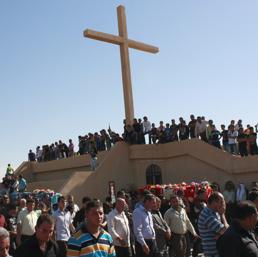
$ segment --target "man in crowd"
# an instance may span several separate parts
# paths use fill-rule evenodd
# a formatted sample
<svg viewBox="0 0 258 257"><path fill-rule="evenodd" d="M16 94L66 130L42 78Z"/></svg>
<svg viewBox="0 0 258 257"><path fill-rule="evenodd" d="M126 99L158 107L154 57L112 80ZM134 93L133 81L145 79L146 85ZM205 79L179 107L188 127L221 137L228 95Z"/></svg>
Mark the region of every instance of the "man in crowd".
<svg viewBox="0 0 258 257"><path fill-rule="evenodd" d="M69 210L72 216L72 220L73 220L76 214L79 210L79 209L78 205L74 202L74 199L73 195L67 195L67 202L66 209L68 212Z"/></svg>
<svg viewBox="0 0 258 257"><path fill-rule="evenodd" d="M236 140L238 135L238 131L236 131L234 125L230 125L229 127L228 134L228 138L229 150L231 154L237 154L237 149Z"/></svg>
<svg viewBox="0 0 258 257"><path fill-rule="evenodd" d="M169 240L171 236L171 232L169 227L165 220L163 218L159 210L160 210L161 205L161 201L159 197L156 197L155 207L154 208L152 212L153 221L155 230L156 236L157 247L161 257L168 257L167 241Z"/></svg>
<svg viewBox="0 0 258 257"><path fill-rule="evenodd" d="M99 256L106 257L115 257L115 251L112 238L107 232L102 229L101 225L103 222L104 216L103 207L100 201L92 201L87 204L86 211L86 215L85 217L87 221L84 226L69 239L68 244L67 257L80 257L84 256L91 257Z"/></svg>
<svg viewBox="0 0 258 257"><path fill-rule="evenodd" d="M34 200L30 199L28 199L27 202L27 208L24 209L19 212L17 220L17 239L16 237L17 246L18 246L23 242L28 239L32 237L35 232L35 227L37 222L38 216L37 212L34 210L35 206L35 204Z"/></svg>
<svg viewBox="0 0 258 257"><path fill-rule="evenodd" d="M19 181L18 186L18 191L20 192L24 192L25 191L27 186L27 182L24 177L20 174L18 178L18 183Z"/></svg>
<svg viewBox="0 0 258 257"><path fill-rule="evenodd" d="M195 130L196 120L193 114L191 115L190 116L190 122L188 124L190 136L191 140L193 138L195 138Z"/></svg>
<svg viewBox="0 0 258 257"><path fill-rule="evenodd" d="M55 221L55 228L56 240L60 250L60 257L66 257L66 255L67 243L71 235L70 231L74 232L75 230L72 224L72 216L70 212L65 210L65 204L66 202L64 197L60 196L58 199L58 210L54 212L53 216Z"/></svg>
<svg viewBox="0 0 258 257"><path fill-rule="evenodd" d="M4 228L0 227L0 257L9 257L10 240L9 236L9 232Z"/></svg>
<svg viewBox="0 0 258 257"><path fill-rule="evenodd" d="M143 126L143 131L144 135L148 134L149 145L150 143L151 145L151 131L152 127L150 122L146 116L144 116L143 119L143 124L142 122Z"/></svg>
<svg viewBox="0 0 258 257"><path fill-rule="evenodd" d="M92 200L88 197L83 197L82 202L82 206L80 210L76 213L74 218L73 220L73 224L76 229L78 229L81 223L83 223L85 220L85 211L87 204Z"/></svg>
<svg viewBox="0 0 258 257"><path fill-rule="evenodd" d="M189 218L194 227L196 232L199 234L198 226L198 222L199 216L201 212L207 205L206 206L207 197L207 193L205 189L199 189L196 196L193 200L193 202L190 202L190 209ZM199 253L202 253L201 242L201 238L198 238L194 240L193 245L192 257L197 257Z"/></svg>
<svg viewBox="0 0 258 257"><path fill-rule="evenodd" d="M250 150L250 154L253 155L257 155L258 153L257 140L257 133L255 133L253 127L250 127L249 130L249 138Z"/></svg>
<svg viewBox="0 0 258 257"><path fill-rule="evenodd" d="M248 196L248 200L252 201L255 205L257 210L258 210L258 189L254 188L256 189L254 189L250 192ZM257 240L258 240L258 220L254 229L255 235Z"/></svg>
<svg viewBox="0 0 258 257"><path fill-rule="evenodd" d="M226 206L224 198L222 194L218 192L212 193L208 199L208 203L206 207L202 210L199 216L198 223L199 232L202 240L202 244L204 255L206 257L218 257L219 255L216 246L216 240L219 236L223 235L226 230L228 226L225 216L225 212Z"/></svg>
<svg viewBox="0 0 258 257"><path fill-rule="evenodd" d="M255 236L252 232L257 222L257 210L255 206L252 202L248 201L238 202L236 209L236 218L227 230L219 239L217 242L218 251L220 257L258 257L258 243L255 238Z"/></svg>
<svg viewBox="0 0 258 257"><path fill-rule="evenodd" d="M237 138L239 154L243 157L244 156L248 156L247 143L247 141L248 135L244 133L243 127L238 130L238 134Z"/></svg>
<svg viewBox="0 0 258 257"><path fill-rule="evenodd" d="M18 207L14 204L9 204L8 209L8 215L6 218L6 228L8 231L10 235L10 253L12 256L16 249L16 245L17 227L17 217Z"/></svg>
<svg viewBox="0 0 258 257"><path fill-rule="evenodd" d="M171 231L171 236L170 245L169 256L172 257L175 255L177 257L185 257L187 248L186 234L188 231L196 238L198 238L198 236L195 231L195 230L188 217L184 208L181 206L179 197L176 195L172 195L170 199L171 207L171 208L167 210L164 216L164 218L168 225Z"/></svg>
<svg viewBox="0 0 258 257"><path fill-rule="evenodd" d="M60 257L58 245L51 238L54 231L54 222L53 218L49 215L47 214L43 214L38 218L37 223L35 229L35 233L32 237L21 244L16 251L14 255L14 257L43 257L41 256L48 257Z"/></svg>
<svg viewBox="0 0 258 257"><path fill-rule="evenodd" d="M21 198L19 201L18 211L19 210L20 211L26 209L27 201L25 198Z"/></svg>
<svg viewBox="0 0 258 257"><path fill-rule="evenodd" d="M158 251L156 242L155 237L155 232L151 212L154 208L155 204L155 196L151 194L146 194L143 200L143 204L139 204L137 208L134 210L133 215L133 223L134 233L136 238L136 242L135 246L136 250L136 256L139 257L143 257L147 256L151 257L155 257Z"/></svg>
<svg viewBox="0 0 258 257"><path fill-rule="evenodd" d="M28 159L30 162L36 161L36 154L31 150L29 150Z"/></svg>
<svg viewBox="0 0 258 257"><path fill-rule="evenodd" d="M117 198L116 202L115 207L109 214L107 220L108 226L108 230L113 239L115 248L116 254L117 257L129 257L133 255L131 255L130 242L130 231L128 218L127 218L125 213L126 203L124 199L122 198Z"/></svg>
<svg viewBox="0 0 258 257"><path fill-rule="evenodd" d="M7 167L6 172L6 176L10 176L14 173L14 169L11 167L11 164L8 164Z"/></svg>
<svg viewBox="0 0 258 257"><path fill-rule="evenodd" d="M202 141L208 142L207 135L206 137L206 132L207 122L204 120L199 116L198 115L197 120L195 126L195 137L199 138L200 137Z"/></svg>
<svg viewBox="0 0 258 257"><path fill-rule="evenodd" d="M223 150L229 152L228 137L228 130L225 129L225 125L223 123L221 126L221 132L222 140Z"/></svg>

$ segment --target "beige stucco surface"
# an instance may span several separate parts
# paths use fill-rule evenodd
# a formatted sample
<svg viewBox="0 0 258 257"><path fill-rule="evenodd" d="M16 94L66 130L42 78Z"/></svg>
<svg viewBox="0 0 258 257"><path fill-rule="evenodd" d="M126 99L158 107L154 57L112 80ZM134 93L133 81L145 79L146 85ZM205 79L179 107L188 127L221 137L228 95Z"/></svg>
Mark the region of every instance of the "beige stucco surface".
<svg viewBox="0 0 258 257"><path fill-rule="evenodd" d="M23 174L29 183L28 189L32 190L38 188L49 188L64 194L73 194L78 202L84 196L98 197L103 200L108 194L108 183L114 180L117 190L122 188L127 189L137 188L146 184L146 170L149 165L154 164L158 165L161 169L163 183L168 184L168 183L193 182L191 181L199 182L206 180L213 182L217 182L223 187L227 180L231 180L236 184L243 181L249 187L253 181L258 181L258 156L250 156L243 158L232 155L205 143L197 139L180 142L175 142L166 144L154 145L135 145L131 146L123 142L117 143L109 152L100 152L98 155L98 167L96 171L90 171L89 155L76 156L66 159L41 163L36 163L23 162L16 171L17 174Z"/></svg>

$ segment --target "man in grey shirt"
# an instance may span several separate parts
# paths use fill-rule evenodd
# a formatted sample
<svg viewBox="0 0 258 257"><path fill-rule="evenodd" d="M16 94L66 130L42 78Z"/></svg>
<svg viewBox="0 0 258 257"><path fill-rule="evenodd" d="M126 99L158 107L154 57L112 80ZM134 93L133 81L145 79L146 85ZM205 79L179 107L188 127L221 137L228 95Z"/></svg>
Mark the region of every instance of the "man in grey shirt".
<svg viewBox="0 0 258 257"><path fill-rule="evenodd" d="M159 210L161 205L161 201L160 198L156 197L156 202L154 210L152 212L153 221L154 225L154 230L155 228L157 246L161 257L168 257L167 241L169 240L171 236L171 232L169 227L165 220L163 218Z"/></svg>

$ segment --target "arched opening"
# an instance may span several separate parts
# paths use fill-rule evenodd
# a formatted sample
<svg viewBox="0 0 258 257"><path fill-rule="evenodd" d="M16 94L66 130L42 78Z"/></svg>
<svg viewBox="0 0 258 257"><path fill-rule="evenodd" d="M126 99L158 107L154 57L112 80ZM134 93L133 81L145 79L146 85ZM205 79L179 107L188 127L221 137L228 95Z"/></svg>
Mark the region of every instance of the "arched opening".
<svg viewBox="0 0 258 257"><path fill-rule="evenodd" d="M161 169L158 165L152 164L151 165L147 167L146 172L146 184L153 185L158 184L162 184L162 178Z"/></svg>

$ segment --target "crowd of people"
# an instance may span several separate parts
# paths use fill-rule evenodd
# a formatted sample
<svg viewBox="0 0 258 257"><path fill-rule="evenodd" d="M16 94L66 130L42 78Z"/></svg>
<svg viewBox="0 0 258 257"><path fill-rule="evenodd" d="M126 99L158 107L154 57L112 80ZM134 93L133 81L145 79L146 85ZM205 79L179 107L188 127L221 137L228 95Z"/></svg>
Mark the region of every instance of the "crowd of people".
<svg viewBox="0 0 258 257"><path fill-rule="evenodd" d="M92 133L88 133L87 135L78 137L78 151L75 151L75 147L72 139L69 139L69 143L67 144L60 140L57 142L50 144L36 147L36 151L29 150L28 156L28 160L31 161L43 162L71 157L78 154L78 155L91 154L95 154L100 151L110 150L112 145L119 141L123 140L118 133L113 132L109 127L108 132L104 129L101 130L99 134L98 132Z"/></svg>
<svg viewBox="0 0 258 257"><path fill-rule="evenodd" d="M231 154L244 156L251 155L257 155L258 151L256 139L257 139L257 125L253 127L248 124L246 128L243 127L242 120L238 120L236 123L233 119L228 126L221 124L220 129L216 127L212 120L205 120L205 117L198 116L196 119L194 115L190 115L190 121L187 123L185 119L181 117L179 119L179 123L176 123L175 119L171 119L171 123L165 123L161 120L158 126L150 122L146 116L141 119L134 119L132 125L128 125L124 120L124 131L123 136L124 140L132 144L146 144L146 134L147 136L147 140L149 144L164 143L187 140L188 139L199 138L205 142L231 153Z"/></svg>
<svg viewBox="0 0 258 257"><path fill-rule="evenodd" d="M27 182L26 180L21 174L17 176L14 172L14 170L11 165L12 164L8 164L6 170L5 176L3 177L2 182L0 185L0 195L7 194L11 196L12 197L16 197L16 194L25 192L25 191L27 187Z"/></svg>
<svg viewBox="0 0 258 257"><path fill-rule="evenodd" d="M35 257L39 256L52 257L76 257L80 256L97 257L101 256L112 257L191 257L196 257L203 253L205 257L258 257L258 251L257 211L258 205L258 188L256 183L249 193L241 183L236 190L233 183L228 181L223 192L219 192L219 187L213 187L213 191L208 195L204 188L200 188L193 199L186 198L182 190L172 193L168 199L163 195L157 195L156 192L147 190L130 192L118 191L114 203L109 195L103 203L99 200L83 196L81 208L76 204L72 195L58 197L55 204L46 193L40 200L30 195L25 198L11 200L7 193L1 198L0 219L0 257L6 257L10 255L17 257Z"/></svg>
<svg viewBox="0 0 258 257"><path fill-rule="evenodd" d="M107 130L103 129L99 132L89 133L87 135L78 137L78 151L75 151L75 146L71 138L67 144L60 140L57 142L47 145L37 146L36 151L29 150L28 160L42 162L67 158L76 155L82 155L86 154L95 155L100 151L110 150L112 146L119 141L125 141L131 144L155 144L159 143L161 144L189 139L198 138L209 144L235 155L245 156L258 154L257 139L257 125L254 127L248 124L246 128L243 127L242 120L236 121L232 119L229 125L220 124L220 129L216 127L212 120L205 121L205 117L198 116L196 119L194 115L190 115L190 121L187 123L185 119L180 116L178 124L173 118L170 123L165 123L161 120L158 126L150 122L146 116L141 119L134 119L132 125L126 124L126 120L124 120L124 130L121 136L117 133L113 132L110 128Z"/></svg>

